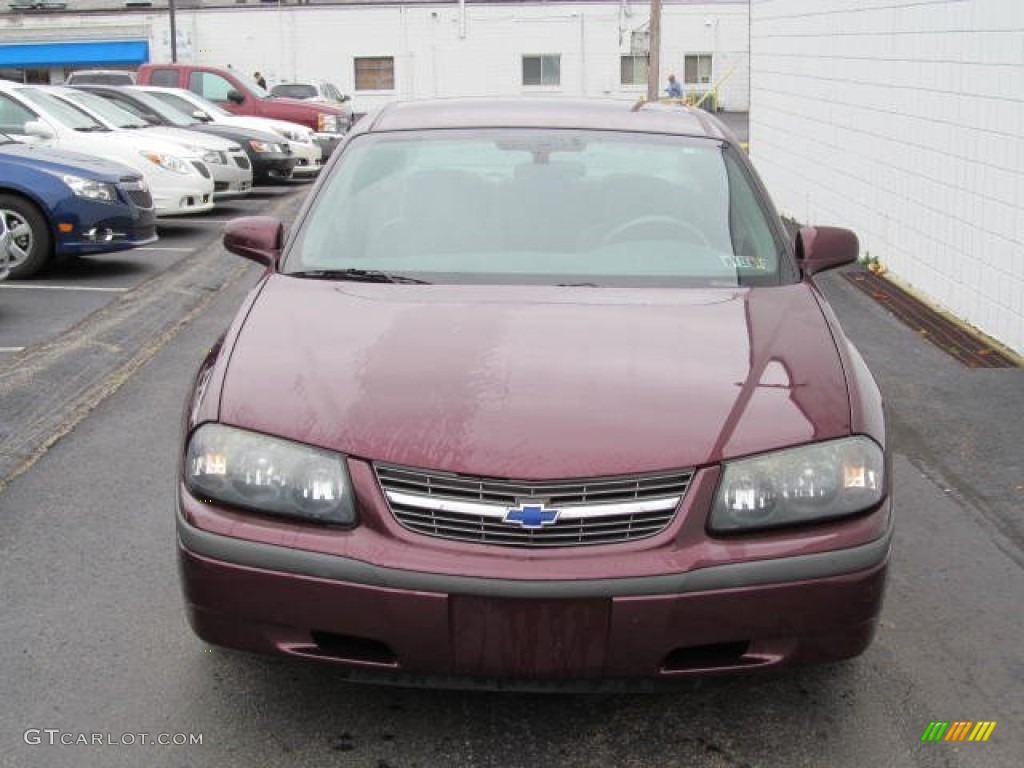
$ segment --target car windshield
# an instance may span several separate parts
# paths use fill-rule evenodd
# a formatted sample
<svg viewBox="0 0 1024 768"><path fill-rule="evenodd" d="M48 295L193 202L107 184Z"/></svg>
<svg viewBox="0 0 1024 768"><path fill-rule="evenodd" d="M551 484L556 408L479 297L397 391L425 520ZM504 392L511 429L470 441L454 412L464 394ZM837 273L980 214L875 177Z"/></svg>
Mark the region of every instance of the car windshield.
<svg viewBox="0 0 1024 768"><path fill-rule="evenodd" d="M642 286L694 285L707 286L772 285L789 280L784 239L753 185L742 160L728 145L713 139L593 130L488 129L370 134L354 138L321 189L286 258L282 272L344 278L348 269L432 282Z"/></svg>
<svg viewBox="0 0 1024 768"><path fill-rule="evenodd" d="M271 91L272 95L278 97L285 97L302 99L318 97L317 90L315 86L308 84L293 83L289 84L279 84L274 86Z"/></svg>
<svg viewBox="0 0 1024 768"><path fill-rule="evenodd" d="M134 129L146 127L150 125L145 120L125 110L102 97L95 94L81 91L69 92L60 92L60 97L88 111L112 127L123 129Z"/></svg>
<svg viewBox="0 0 1024 768"><path fill-rule="evenodd" d="M69 128L79 131L104 131L108 129L87 113L52 94L42 90L33 88L24 88L19 91L26 99L47 112L50 116Z"/></svg>
<svg viewBox="0 0 1024 768"><path fill-rule="evenodd" d="M174 109L191 115L199 109L213 118L231 117L231 114L214 103L195 95L187 97L168 91L144 91Z"/></svg>
<svg viewBox="0 0 1024 768"><path fill-rule="evenodd" d="M171 106L157 98L153 94L145 92L132 92L131 97L132 101L136 102L150 112L157 115L168 124L179 127L187 127L199 124L197 120L188 113ZM125 103L123 108L134 108L135 104Z"/></svg>
<svg viewBox="0 0 1024 768"><path fill-rule="evenodd" d="M240 72L233 70L232 73L246 88L260 98L267 98L270 94L265 88L261 86L252 78Z"/></svg>

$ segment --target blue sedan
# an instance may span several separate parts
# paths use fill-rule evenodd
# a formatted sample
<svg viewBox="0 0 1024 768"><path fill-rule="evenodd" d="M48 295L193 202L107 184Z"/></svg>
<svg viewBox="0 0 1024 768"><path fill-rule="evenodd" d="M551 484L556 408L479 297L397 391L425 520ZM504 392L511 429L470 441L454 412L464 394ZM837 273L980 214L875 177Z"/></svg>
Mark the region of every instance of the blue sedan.
<svg viewBox="0 0 1024 768"><path fill-rule="evenodd" d="M36 274L48 266L55 257L78 256L124 250L153 242L157 239L152 196L141 174L126 166L76 153L21 144L0 133L0 278L25 278Z"/></svg>

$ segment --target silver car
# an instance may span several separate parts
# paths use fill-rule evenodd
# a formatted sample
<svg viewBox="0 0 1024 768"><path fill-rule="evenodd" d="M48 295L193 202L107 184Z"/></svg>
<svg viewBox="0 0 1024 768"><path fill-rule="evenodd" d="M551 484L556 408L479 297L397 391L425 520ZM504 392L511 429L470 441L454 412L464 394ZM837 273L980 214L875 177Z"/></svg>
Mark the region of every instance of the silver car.
<svg viewBox="0 0 1024 768"><path fill-rule="evenodd" d="M214 200L221 200L246 196L251 193L253 185L253 173L245 151L234 141L204 133L175 127L151 125L140 117L93 93L66 87L52 87L53 94L83 110L108 127L115 129L143 131L187 148L202 158L214 183Z"/></svg>

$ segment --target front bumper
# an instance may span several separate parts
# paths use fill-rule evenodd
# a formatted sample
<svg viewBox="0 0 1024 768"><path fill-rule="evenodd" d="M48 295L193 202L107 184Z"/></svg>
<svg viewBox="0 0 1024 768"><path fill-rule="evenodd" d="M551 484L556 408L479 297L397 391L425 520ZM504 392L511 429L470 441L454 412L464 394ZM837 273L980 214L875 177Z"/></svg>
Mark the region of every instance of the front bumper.
<svg viewBox="0 0 1024 768"><path fill-rule="evenodd" d="M315 176L322 169L324 157L321 147L317 143L305 144L291 141L289 145L296 162L293 171L294 176L299 177Z"/></svg>
<svg viewBox="0 0 1024 768"><path fill-rule="evenodd" d="M689 571L638 577L536 580L455 575L379 566L361 560L225 536L194 527L178 513L179 561L189 620L197 635L212 643L260 653L288 655L333 662L345 667L353 678L413 684L527 688L559 683L599 687L611 681L640 681L658 684L699 675L753 671L787 663L832 661L858 655L871 643L881 606L892 534L890 525L876 540L842 550L709 566Z"/></svg>
<svg viewBox="0 0 1024 768"><path fill-rule="evenodd" d="M133 204L115 205L77 199L74 203L63 205L56 210L53 219L56 224L70 226L70 232L58 231L54 249L57 256L80 256L125 250L155 242L157 238L155 212L150 208L141 208Z"/></svg>
<svg viewBox="0 0 1024 768"><path fill-rule="evenodd" d="M330 133L315 133L313 142L321 148L324 163L331 155L344 138L344 134Z"/></svg>
<svg viewBox="0 0 1024 768"><path fill-rule="evenodd" d="M163 176L158 183L149 182L157 217L184 215L209 211L214 207L213 191L215 186L211 178L184 176L179 180L170 180Z"/></svg>
<svg viewBox="0 0 1024 768"><path fill-rule="evenodd" d="M281 181L291 179L297 160L289 154L277 153L253 153L249 156L252 163L253 180L255 185L271 181Z"/></svg>
<svg viewBox="0 0 1024 768"><path fill-rule="evenodd" d="M251 193L253 185L253 172L250 163L244 153L239 151L231 154L226 153L227 164L211 163L207 164L214 182L214 189L213 196L215 200L243 197Z"/></svg>

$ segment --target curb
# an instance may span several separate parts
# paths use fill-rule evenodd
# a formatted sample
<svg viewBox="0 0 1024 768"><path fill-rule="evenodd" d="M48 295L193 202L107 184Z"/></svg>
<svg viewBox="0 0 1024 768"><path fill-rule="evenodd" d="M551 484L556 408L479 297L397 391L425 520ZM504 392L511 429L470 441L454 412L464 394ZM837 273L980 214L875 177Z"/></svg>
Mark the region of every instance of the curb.
<svg viewBox="0 0 1024 768"><path fill-rule="evenodd" d="M225 252L219 239L125 293L58 336L19 353L0 368L0 401L5 415L0 430L0 490L33 465L55 443L83 420L95 407L113 393L203 311L223 289L258 267ZM262 215L276 216L287 221L294 217L305 198L301 194L269 207Z"/></svg>

